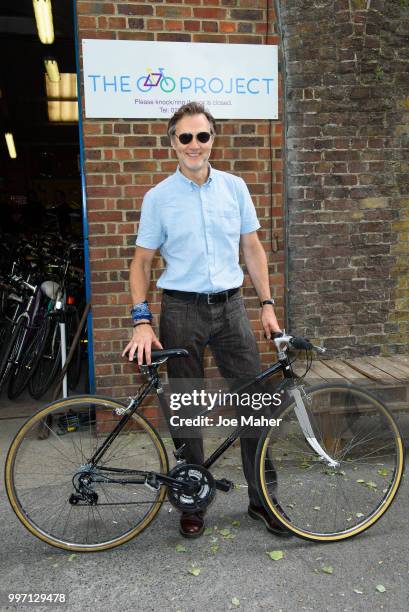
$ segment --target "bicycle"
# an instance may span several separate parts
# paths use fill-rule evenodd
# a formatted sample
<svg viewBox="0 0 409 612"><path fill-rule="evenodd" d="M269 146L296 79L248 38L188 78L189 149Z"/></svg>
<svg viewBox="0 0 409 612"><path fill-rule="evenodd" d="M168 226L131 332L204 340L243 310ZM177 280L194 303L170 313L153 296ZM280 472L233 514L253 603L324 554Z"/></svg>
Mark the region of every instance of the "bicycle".
<svg viewBox="0 0 409 612"><path fill-rule="evenodd" d="M153 426L138 410L153 389L163 410L168 408L158 370L159 366L171 358L185 358L189 353L183 348L152 351L152 364L140 367L148 378L126 405L113 399L96 396L79 396L57 401L43 408L25 423L15 437L8 452L5 468L5 479L8 498L17 517L32 534L51 545L70 551L92 552L106 550L127 542L142 532L154 519L167 497L169 502L179 510L195 512L206 509L218 490L229 492L234 484L225 478L215 479L210 472L211 465L249 428L238 426L201 465L188 464L184 459L183 445L174 451L176 466L169 470L168 456L162 439ZM256 456L256 481L265 509L298 537L317 542L334 542L358 535L375 523L389 508L398 491L404 469L404 447L398 427L385 405L371 393L348 383L325 384L306 389L302 380L294 376L289 348L306 350L309 360L313 351L325 351L302 338L284 334L274 338L279 360L255 378L236 389L239 394L281 372L283 378L276 387L286 399L268 415L281 420L280 427L268 426L261 431Z"/></svg>
<svg viewBox="0 0 409 612"><path fill-rule="evenodd" d="M72 289L73 281L79 282L71 270L71 252L79 247L73 243L67 249L65 256L61 258L53 256L52 264L50 260L45 264L43 274L47 280L39 284L41 297L48 302L47 312L41 316L36 328L32 330L32 336L29 342L24 345L24 350L10 349L12 358L8 358L10 372L8 387L8 399L14 399L19 396L28 385L30 393L35 399L39 399L50 387L53 383L61 366L61 334L59 324L64 321L66 325L66 336L69 347L79 322L78 310L74 304L80 292L78 288L68 295L68 289ZM75 386L79 380L81 360L79 345L71 366L68 371L68 378L69 386ZM15 348L15 343L12 339L11 345ZM50 255L46 253L48 260Z"/></svg>

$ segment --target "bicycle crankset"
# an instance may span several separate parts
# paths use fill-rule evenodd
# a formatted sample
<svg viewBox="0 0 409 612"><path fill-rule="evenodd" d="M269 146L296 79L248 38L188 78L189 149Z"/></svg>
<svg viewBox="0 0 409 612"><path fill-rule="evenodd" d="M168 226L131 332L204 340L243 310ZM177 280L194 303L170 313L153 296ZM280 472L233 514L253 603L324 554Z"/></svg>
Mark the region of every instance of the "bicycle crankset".
<svg viewBox="0 0 409 612"><path fill-rule="evenodd" d="M184 512L191 512L193 513L205 510L213 500L216 492L216 483L211 473L202 466L194 464L183 464L178 465L169 472L168 476L182 482L187 483L189 491L178 488L173 488L172 485L168 485L168 498L171 504L178 509Z"/></svg>

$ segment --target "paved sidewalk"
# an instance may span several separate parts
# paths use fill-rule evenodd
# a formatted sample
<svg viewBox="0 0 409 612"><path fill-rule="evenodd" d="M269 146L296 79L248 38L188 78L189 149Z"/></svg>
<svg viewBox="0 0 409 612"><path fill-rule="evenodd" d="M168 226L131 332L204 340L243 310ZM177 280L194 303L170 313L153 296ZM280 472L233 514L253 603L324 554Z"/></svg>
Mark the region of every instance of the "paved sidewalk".
<svg viewBox="0 0 409 612"><path fill-rule="evenodd" d="M270 612L308 610L316 612L382 610L407 611L409 607L409 564L408 560L409 528L407 511L409 499L408 482L404 481L396 502L384 518L366 533L352 540L336 544L317 545L294 539L283 541L267 533L261 524L253 521L246 515L247 497L244 478L240 466L237 445L215 467L215 475L228 477L243 486L227 494L219 492L207 515L207 524L214 532L197 540L185 540L178 534L178 514L166 503L153 524L134 541L106 553L73 555L50 547L33 537L21 525L8 505L2 480L0 491L0 518L2 529L2 541L0 562L1 592L0 610L14 609L7 605L6 594L16 592L68 592L69 604L64 609L77 610L198 611L205 609L216 612L233 609L249 612L266 609ZM23 401L12 406L0 398L0 461L3 468L7 447L22 421L18 416L30 413L33 407ZM265 552L280 549L284 555L280 561L272 561ZM227 539L220 534L221 528L228 528L235 538ZM57 610L62 607L31 605L37 610ZM326 566L333 566L333 574L327 574L321 570ZM195 576L189 572L193 567L200 568L200 574ZM178 543L186 548L186 552L175 552ZM386 588L382 594L375 589L380 584Z"/></svg>

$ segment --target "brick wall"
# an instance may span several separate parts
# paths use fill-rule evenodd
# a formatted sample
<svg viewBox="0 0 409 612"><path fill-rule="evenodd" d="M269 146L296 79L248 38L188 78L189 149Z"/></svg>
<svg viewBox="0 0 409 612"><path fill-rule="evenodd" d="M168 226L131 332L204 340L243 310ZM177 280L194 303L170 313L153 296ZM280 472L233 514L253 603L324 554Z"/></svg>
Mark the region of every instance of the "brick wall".
<svg viewBox="0 0 409 612"><path fill-rule="evenodd" d="M129 314L128 266L134 250L134 239L137 229L143 195L148 189L174 171L176 164L166 136L166 122L162 120L89 120L84 118L85 169L89 228L96 381L98 391L115 396L125 396L134 390L134 369L119 356L131 333ZM260 44L279 44L272 2L268 8L269 30L266 29L267 11L266 0L230 0L138 1L77 1L79 39L87 38ZM247 182L255 203L262 228L259 233L267 251L272 285L278 302L278 315L283 320L284 265L282 182L282 119L270 123L266 121L219 121L219 130L212 157L214 167L239 175ZM262 339L257 299L246 274L244 288L244 296L264 361L271 362L271 350ZM160 308L160 294L152 283L150 297L153 312L157 314ZM162 261L158 256L154 263L153 277L155 282L162 271ZM216 373L209 355L206 359L208 376ZM273 157L270 162L270 144Z"/></svg>
<svg viewBox="0 0 409 612"><path fill-rule="evenodd" d="M408 148L409 124L409 3L405 0L323 0L318 3L301 0L285 0L280 3L286 65L287 102L289 275L289 315L291 328L321 340L338 355L385 354L407 352L409 345L409 287L408 283L409 177Z"/></svg>

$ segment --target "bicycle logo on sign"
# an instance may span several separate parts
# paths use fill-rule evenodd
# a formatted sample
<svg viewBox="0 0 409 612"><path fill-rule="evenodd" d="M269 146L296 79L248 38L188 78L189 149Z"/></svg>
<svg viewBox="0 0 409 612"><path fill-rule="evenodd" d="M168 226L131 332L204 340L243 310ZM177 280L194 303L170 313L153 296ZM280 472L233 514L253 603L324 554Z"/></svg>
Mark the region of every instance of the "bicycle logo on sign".
<svg viewBox="0 0 409 612"><path fill-rule="evenodd" d="M165 76L164 72L164 68L158 68L158 72L153 72L151 68L147 68L148 74L140 77L137 81L137 86L139 90L143 92L147 92L151 91L155 87L159 87L165 93L170 93L174 90L176 86L176 82L173 78L169 76Z"/></svg>

